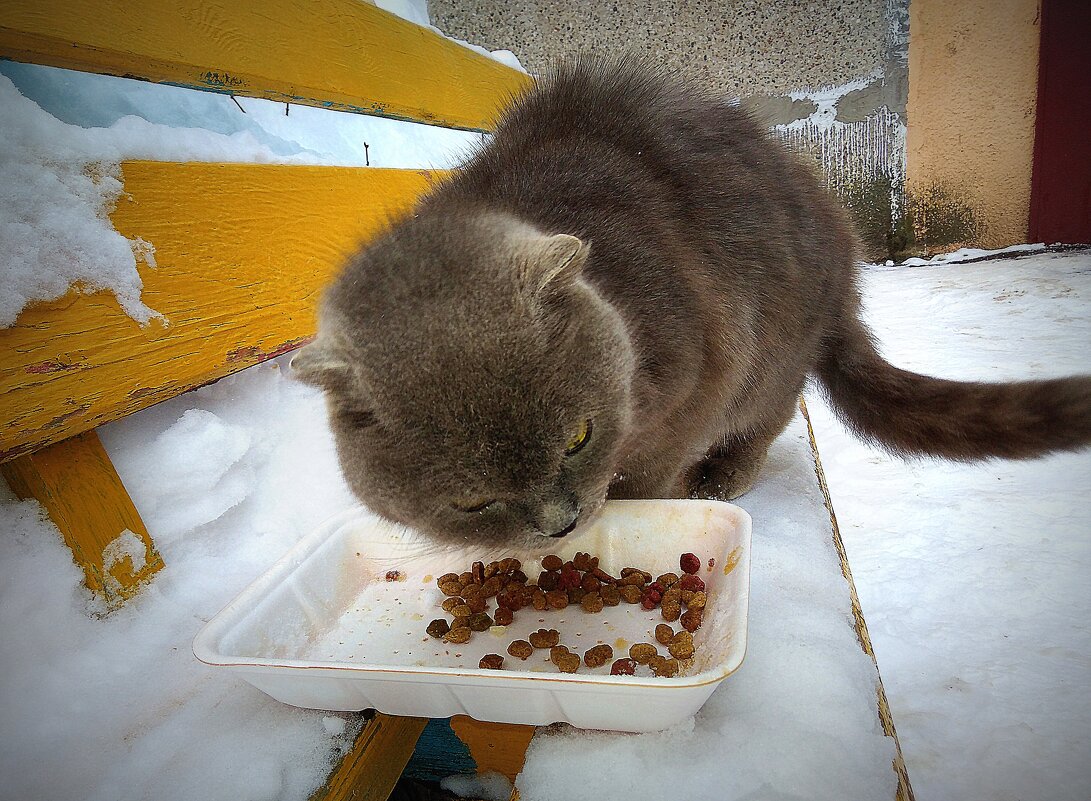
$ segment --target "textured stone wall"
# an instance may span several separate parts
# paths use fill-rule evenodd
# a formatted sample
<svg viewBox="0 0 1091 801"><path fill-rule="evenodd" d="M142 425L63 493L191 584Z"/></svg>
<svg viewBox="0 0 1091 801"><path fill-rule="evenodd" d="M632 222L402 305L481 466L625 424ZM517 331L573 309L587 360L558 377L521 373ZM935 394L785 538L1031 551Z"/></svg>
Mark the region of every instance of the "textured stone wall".
<svg viewBox="0 0 1091 801"><path fill-rule="evenodd" d="M828 182L854 213L873 259L904 252L905 117L907 81L908 0L816 0L810 3L762 0L734 0L713 4L681 1L593 0L574 4L552 0L428 0L432 23L448 34L493 49L511 49L531 73L540 72L559 56L580 52L634 52L679 69L742 101L795 149L810 154L821 166Z"/></svg>

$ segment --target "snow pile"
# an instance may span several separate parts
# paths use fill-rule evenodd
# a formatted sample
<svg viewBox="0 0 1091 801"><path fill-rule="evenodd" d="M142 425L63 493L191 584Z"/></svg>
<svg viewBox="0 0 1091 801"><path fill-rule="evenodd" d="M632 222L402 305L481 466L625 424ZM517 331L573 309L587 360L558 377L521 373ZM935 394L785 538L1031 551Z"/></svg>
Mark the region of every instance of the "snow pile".
<svg viewBox="0 0 1091 801"><path fill-rule="evenodd" d="M904 462L850 438L815 393L808 401L835 508L914 789L918 798L1066 801L1087 797L1091 782L1091 699L1086 692L1091 674L1091 503L1091 452L1056 455L1033 461L963 465L931 460ZM901 367L948 378L1002 381L1091 372L1091 253L1084 252L962 265L872 268L862 276L867 315L888 359Z"/></svg>
<svg viewBox="0 0 1091 801"><path fill-rule="evenodd" d="M928 259L913 257L901 262L901 266L920 266L970 261L1003 255L1030 254L1042 252L1047 248L1044 243L1009 246L1005 248L991 250L975 248L963 248L950 252L938 254ZM893 261L888 261L886 266L893 266Z"/></svg>
<svg viewBox="0 0 1091 801"><path fill-rule="evenodd" d="M0 65L0 224L0 327L10 326L27 302L59 298L75 283L85 291L111 290L128 316L146 324L156 313L140 301L142 282L137 269L138 258L153 267L154 244L127 240L114 230L108 217L122 193L119 164L124 159L312 164L442 169L456 166L481 136L477 134L295 105L286 116L284 104L248 98L239 99L245 113L227 96L104 76L6 62Z"/></svg>
<svg viewBox="0 0 1091 801"><path fill-rule="evenodd" d="M7 577L0 587L0 707L0 775L5 776L0 798L87 801L226 799L305 799L321 782L359 727L341 716L283 706L243 682L195 662L189 643L200 626L318 522L353 502L338 474L321 398L312 390L283 377L275 363L254 368L101 429L103 439L167 565L141 594L104 619L87 614L93 606L67 548L35 502L0 502L0 559ZM117 559L133 553L124 537L118 539Z"/></svg>
<svg viewBox="0 0 1091 801"><path fill-rule="evenodd" d="M579 732L563 726L557 733L541 733L533 739L517 784L523 801L548 801L577 798L808 799L892 799L895 793L894 742L883 735L876 709L876 671L857 642L851 618L849 596L829 529L829 519L817 486L805 427L799 416L774 444L758 486L739 501L754 519L747 657L741 669L722 683L695 719L665 732L639 735Z"/></svg>

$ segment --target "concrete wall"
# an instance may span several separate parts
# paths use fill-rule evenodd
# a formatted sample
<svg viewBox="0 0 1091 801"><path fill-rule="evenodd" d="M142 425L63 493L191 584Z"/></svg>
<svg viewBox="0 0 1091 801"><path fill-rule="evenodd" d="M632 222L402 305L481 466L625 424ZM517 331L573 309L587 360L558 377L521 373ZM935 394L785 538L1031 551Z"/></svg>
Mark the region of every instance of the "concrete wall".
<svg viewBox="0 0 1091 801"><path fill-rule="evenodd" d="M779 0L729 0L719 3L691 3L680 0L592 0L576 3L555 0L428 0L432 23L448 34L493 49L511 49L531 73L541 71L560 55L577 52L632 51L671 65L743 101L793 147L814 157L822 166L828 182L853 211L875 259L903 250L904 237L899 234L905 170L905 114L907 83L908 0L814 0L808 3Z"/></svg>
<svg viewBox="0 0 1091 801"><path fill-rule="evenodd" d="M910 16L908 124L907 139L907 192L919 245L930 252L967 244L984 247L999 247L1027 241L1037 85L1039 1L1031 0L911 0Z"/></svg>

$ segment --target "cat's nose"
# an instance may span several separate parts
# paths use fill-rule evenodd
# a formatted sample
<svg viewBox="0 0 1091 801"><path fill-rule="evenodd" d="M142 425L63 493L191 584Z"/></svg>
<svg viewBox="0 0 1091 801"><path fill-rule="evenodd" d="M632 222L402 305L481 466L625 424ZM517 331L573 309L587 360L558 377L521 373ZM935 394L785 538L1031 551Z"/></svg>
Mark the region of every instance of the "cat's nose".
<svg viewBox="0 0 1091 801"><path fill-rule="evenodd" d="M563 537L569 533L575 528L579 518L580 510L579 505L574 496L562 497L545 502L539 510L538 529L546 536L557 538Z"/></svg>

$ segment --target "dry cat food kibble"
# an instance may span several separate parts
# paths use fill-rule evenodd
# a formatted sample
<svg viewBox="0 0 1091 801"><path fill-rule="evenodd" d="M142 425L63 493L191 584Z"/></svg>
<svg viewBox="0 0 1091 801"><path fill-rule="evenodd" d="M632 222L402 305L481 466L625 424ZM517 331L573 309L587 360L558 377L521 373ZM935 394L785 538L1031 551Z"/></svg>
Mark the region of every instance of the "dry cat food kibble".
<svg viewBox="0 0 1091 801"><path fill-rule="evenodd" d="M534 648L531 643L525 640L515 640L508 646L507 653L522 660L526 660L533 652Z"/></svg>
<svg viewBox="0 0 1091 801"><path fill-rule="evenodd" d="M588 667L593 668L599 667L605 664L613 658L613 650L611 646L606 644L600 644L589 649L584 656L584 662Z"/></svg>
<svg viewBox="0 0 1091 801"><path fill-rule="evenodd" d="M551 648L559 643L560 635L558 631L554 629L540 629L529 635L530 644L536 648Z"/></svg>
<svg viewBox="0 0 1091 801"><path fill-rule="evenodd" d="M496 654L486 654L481 659L479 663L479 668L486 669L499 670L503 668L504 659L503 656Z"/></svg>
<svg viewBox="0 0 1091 801"><path fill-rule="evenodd" d="M679 621L683 631L676 633L670 625L658 624L653 637L670 652L670 658L659 654L654 644L643 642L629 647L629 657L613 661L611 675L633 675L636 665L647 665L655 676L676 676L680 669L679 661L691 658L694 652L692 633L700 627L707 600L705 584L697 574L703 564L695 554L683 553L679 560L680 574L666 571L653 580L651 572L631 566L623 568L617 578L599 566L599 557L578 551L569 562L554 554L543 557L537 579L530 581L518 559L510 558L489 562L475 561L467 572L442 574L435 582L445 597L441 605L452 621L441 618L430 622L426 633L449 643L466 643L477 633L488 631L499 637L523 609L533 609L532 614L552 614L578 604L586 614L597 614L621 603L638 604L647 612L657 609L668 623ZM608 664L615 654L612 647L602 642L587 649L583 657L560 644L560 631L544 627L508 644L507 653L525 662L537 649L549 649L550 660L561 672L576 673L582 663L593 670ZM504 658L497 654L486 654L478 665L483 669L503 670ZM401 572L391 570L387 580L405 580Z"/></svg>

